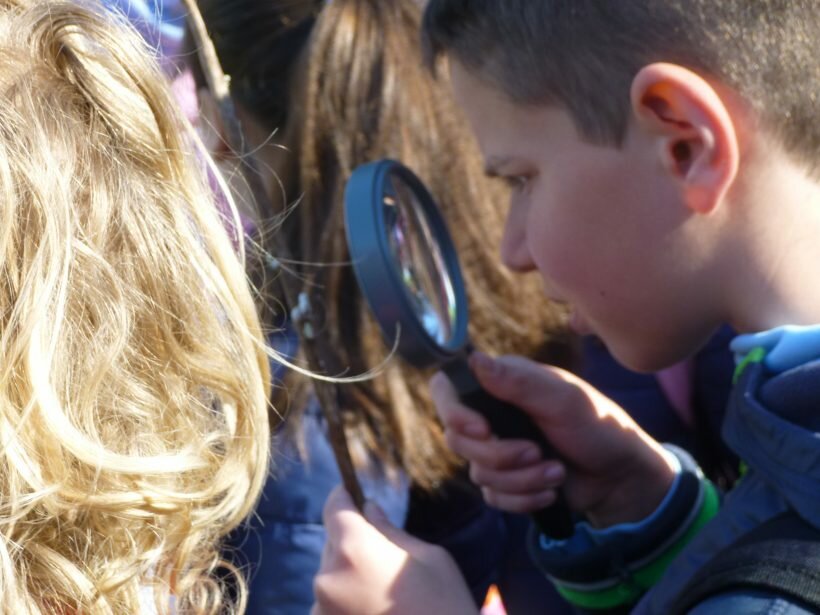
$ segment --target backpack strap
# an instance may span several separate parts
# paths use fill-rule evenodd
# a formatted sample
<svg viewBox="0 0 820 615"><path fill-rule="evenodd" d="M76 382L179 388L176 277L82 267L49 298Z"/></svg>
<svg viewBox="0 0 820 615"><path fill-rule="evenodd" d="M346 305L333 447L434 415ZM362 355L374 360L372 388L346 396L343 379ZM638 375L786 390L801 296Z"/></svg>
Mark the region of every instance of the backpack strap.
<svg viewBox="0 0 820 615"><path fill-rule="evenodd" d="M820 612L820 529L813 527L791 510L759 526L722 551L703 567L676 599L671 612L682 615L698 604L713 596L738 590L747 589L760 590L795 601L810 610Z"/></svg>

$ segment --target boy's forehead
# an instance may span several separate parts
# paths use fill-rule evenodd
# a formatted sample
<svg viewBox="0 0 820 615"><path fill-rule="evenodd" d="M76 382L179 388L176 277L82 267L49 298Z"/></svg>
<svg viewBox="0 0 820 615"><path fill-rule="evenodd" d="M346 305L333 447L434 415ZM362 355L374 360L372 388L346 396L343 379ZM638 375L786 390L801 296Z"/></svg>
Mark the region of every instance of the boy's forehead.
<svg viewBox="0 0 820 615"><path fill-rule="evenodd" d="M503 92L457 61L450 61L450 77L456 101L465 114L481 147L489 174L518 158L535 156L545 144L545 138L561 138L565 130L564 112L558 107L543 105L524 105L514 102ZM576 135L574 129L565 136Z"/></svg>
<svg viewBox="0 0 820 615"><path fill-rule="evenodd" d="M473 116L486 114L505 110L513 104L498 88L494 87L468 67L453 58L450 62L450 79L456 100L469 116Z"/></svg>

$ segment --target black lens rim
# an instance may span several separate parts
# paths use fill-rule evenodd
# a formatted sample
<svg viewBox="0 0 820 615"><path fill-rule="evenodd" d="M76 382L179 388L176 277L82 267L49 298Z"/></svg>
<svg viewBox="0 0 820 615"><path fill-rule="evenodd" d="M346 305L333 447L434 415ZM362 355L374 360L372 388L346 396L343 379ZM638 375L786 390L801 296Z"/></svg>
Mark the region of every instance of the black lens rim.
<svg viewBox="0 0 820 615"><path fill-rule="evenodd" d="M395 160L385 159L362 165L354 171L347 183L344 196L346 233L351 261L360 289L383 333L386 342L391 348L396 342L399 328L397 351L405 360L418 367L427 367L439 365L463 351L467 344L468 307L463 278L454 244L436 204L426 187L411 170ZM437 241L454 291L455 311L452 335L446 344L439 344L427 331L416 315L412 300L396 267L386 234L382 200L393 191L389 179L392 174L400 177L415 194L433 235Z"/></svg>

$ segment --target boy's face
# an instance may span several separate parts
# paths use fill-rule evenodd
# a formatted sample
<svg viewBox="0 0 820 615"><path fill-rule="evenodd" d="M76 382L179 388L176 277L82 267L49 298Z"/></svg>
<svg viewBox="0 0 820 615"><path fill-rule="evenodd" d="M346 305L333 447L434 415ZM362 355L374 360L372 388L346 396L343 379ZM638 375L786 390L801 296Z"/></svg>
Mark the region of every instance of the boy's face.
<svg viewBox="0 0 820 615"><path fill-rule="evenodd" d="M669 365L696 351L710 336L719 320L716 305L710 305L699 279L708 257L700 245L698 222L681 202L677 183L663 169L653 137L631 127L622 148L596 146L580 140L569 114L556 107L517 105L453 60L450 71L456 98L465 112L481 145L489 174L507 179L513 186L501 257L513 271L540 270L548 297L571 305L571 326L580 333L596 332L621 362L636 370L653 371Z"/></svg>

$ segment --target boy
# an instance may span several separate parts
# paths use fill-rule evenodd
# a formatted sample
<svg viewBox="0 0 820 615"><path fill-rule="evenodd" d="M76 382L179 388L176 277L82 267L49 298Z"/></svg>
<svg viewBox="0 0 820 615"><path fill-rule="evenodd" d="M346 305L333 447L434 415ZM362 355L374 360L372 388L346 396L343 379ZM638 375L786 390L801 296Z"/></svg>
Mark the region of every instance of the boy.
<svg viewBox="0 0 820 615"><path fill-rule="evenodd" d="M548 295L572 306L571 324L579 332L596 332L625 366L644 371L658 370L695 352L724 321L744 333L732 343L741 363L722 435L749 469L720 506L716 492L684 453L651 441L614 404L571 375L517 358L474 357L473 367L487 390L530 413L564 461L540 461L531 443L494 441L483 419L459 403L444 378L431 383L451 447L470 461L471 475L491 504L514 512L532 511L551 504L560 485L572 507L587 518L567 542L534 535L530 551L564 596L580 607L605 612L668 613L695 608L697 613L807 613L812 592L783 589L775 581L778 560L755 542L743 552L731 545L762 534L809 538L789 544L792 564L808 561L820 536L820 422L816 408L820 383L820 288L804 282L820 255L820 124L815 123L820 97L820 65L813 50L820 35L820 11L808 0L635 0L628 2L520 0L430 0L423 27L431 58L446 53L454 90L480 142L489 173L508 180L514 188L501 258L515 271L539 270ZM370 516L380 533L351 513L342 493L326 507L332 542L316 586L322 612L344 612L346 600L407 612L467 612L447 558ZM711 595L698 595L713 580L699 577L727 554L761 557L754 565L755 591L715 586ZM370 570L366 585L355 582L374 552L392 553L394 565ZM435 602L436 587L447 588L447 606Z"/></svg>

